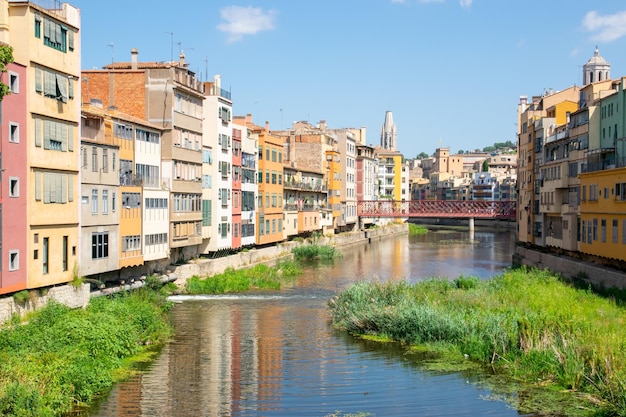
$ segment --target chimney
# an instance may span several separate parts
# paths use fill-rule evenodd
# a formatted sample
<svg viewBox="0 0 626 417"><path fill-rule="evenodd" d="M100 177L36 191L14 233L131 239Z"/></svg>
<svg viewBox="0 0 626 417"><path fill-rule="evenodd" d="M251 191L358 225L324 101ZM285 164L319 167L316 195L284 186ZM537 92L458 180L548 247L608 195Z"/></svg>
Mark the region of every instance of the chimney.
<svg viewBox="0 0 626 417"><path fill-rule="evenodd" d="M216 87L216 91L219 91L221 88L221 76L219 75L215 75L214 78L214 86Z"/></svg>
<svg viewBox="0 0 626 417"><path fill-rule="evenodd" d="M181 50L179 57L179 67L184 68L186 68L187 64L185 62L185 55L183 51Z"/></svg>
<svg viewBox="0 0 626 417"><path fill-rule="evenodd" d="M131 51L131 69L133 70L137 70L138 68L138 52L137 48L132 48Z"/></svg>
<svg viewBox="0 0 626 417"><path fill-rule="evenodd" d="M249 112L245 117L245 125L248 126L252 124L252 116Z"/></svg>
<svg viewBox="0 0 626 417"><path fill-rule="evenodd" d="M266 121L265 124L265 133L269 134L269 121Z"/></svg>

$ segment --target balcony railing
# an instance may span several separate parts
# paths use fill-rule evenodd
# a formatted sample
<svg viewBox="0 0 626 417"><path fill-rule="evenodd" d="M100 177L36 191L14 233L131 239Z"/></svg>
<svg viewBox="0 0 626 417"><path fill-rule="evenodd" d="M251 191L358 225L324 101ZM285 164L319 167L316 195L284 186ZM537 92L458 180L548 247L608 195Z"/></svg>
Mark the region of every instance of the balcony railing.
<svg viewBox="0 0 626 417"><path fill-rule="evenodd" d="M124 175L120 175L120 186L142 186L143 184L143 178L142 176L127 174L122 174Z"/></svg>
<svg viewBox="0 0 626 417"><path fill-rule="evenodd" d="M313 184L296 181L290 180L284 180L284 188L296 189L301 190L309 191L326 192L328 186L320 184Z"/></svg>

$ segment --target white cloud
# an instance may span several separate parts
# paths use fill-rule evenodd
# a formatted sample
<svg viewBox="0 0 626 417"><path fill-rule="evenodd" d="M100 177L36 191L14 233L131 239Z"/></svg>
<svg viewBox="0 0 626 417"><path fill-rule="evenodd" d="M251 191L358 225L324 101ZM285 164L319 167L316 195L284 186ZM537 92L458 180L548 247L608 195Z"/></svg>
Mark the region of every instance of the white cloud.
<svg viewBox="0 0 626 417"><path fill-rule="evenodd" d="M603 42L612 42L626 35L626 11L618 12L614 14L602 16L595 11L590 11L585 16L583 20L583 27L590 32L597 32L592 36L592 40Z"/></svg>
<svg viewBox="0 0 626 417"><path fill-rule="evenodd" d="M473 0L460 0L460 5L461 7L465 7L468 8L472 6Z"/></svg>
<svg viewBox="0 0 626 417"><path fill-rule="evenodd" d="M229 34L228 41L230 43L236 42L242 39L244 35L253 35L261 31L272 30L275 28L275 18L276 12L272 10L266 11L259 7L252 7L230 6L221 9L220 14L223 22L217 26L218 30Z"/></svg>
<svg viewBox="0 0 626 417"><path fill-rule="evenodd" d="M402 4L406 3L406 0L391 0L392 3Z"/></svg>
<svg viewBox="0 0 626 417"><path fill-rule="evenodd" d="M446 0L418 0L419 3L442 3Z"/></svg>

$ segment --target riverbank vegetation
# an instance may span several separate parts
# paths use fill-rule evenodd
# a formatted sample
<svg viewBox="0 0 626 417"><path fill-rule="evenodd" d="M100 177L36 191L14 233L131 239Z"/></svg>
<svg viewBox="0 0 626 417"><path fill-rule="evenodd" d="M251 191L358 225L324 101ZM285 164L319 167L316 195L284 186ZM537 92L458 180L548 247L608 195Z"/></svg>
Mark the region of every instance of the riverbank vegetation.
<svg viewBox="0 0 626 417"><path fill-rule="evenodd" d="M539 394L515 396L515 406L522 412L538 411L555 415L581 415L626 416L626 325L626 312L623 303L596 295L591 291L574 288L547 271L523 268L507 271L493 279L484 281L470 277L461 277L453 281L429 279L412 285L406 282L372 283L358 283L328 301L334 327L359 335L403 342L422 352L430 352L452 361L466 361L483 365L491 372L517 384L516 392L531 392Z"/></svg>
<svg viewBox="0 0 626 417"><path fill-rule="evenodd" d="M166 313L170 305L162 292L144 288L139 290L93 299L85 309L72 309L61 304L53 302L32 314L27 323L21 324L17 318L7 328L0 330L0 415L27 417L32 416L45 417L62 415L77 407L87 406L99 394L106 392L114 382L127 376L133 359L153 352L170 338L172 330L166 318Z"/></svg>
<svg viewBox="0 0 626 417"><path fill-rule="evenodd" d="M283 261L272 267L266 265L260 264L250 268L241 269L227 268L223 273L204 278L194 276L187 280L185 288L185 293L194 295L201 294L220 294L246 291L256 289L280 289L282 284L287 280L293 279L302 272L299 266L293 261Z"/></svg>
<svg viewBox="0 0 626 417"><path fill-rule="evenodd" d="M319 245L314 243L293 247L292 252L296 261L302 261L319 259L326 260L331 260L341 256L341 252L337 250L337 248L333 246L327 245Z"/></svg>
<svg viewBox="0 0 626 417"><path fill-rule="evenodd" d="M429 232L426 226L414 224L412 223L408 223L408 226L409 236L414 236L423 235Z"/></svg>

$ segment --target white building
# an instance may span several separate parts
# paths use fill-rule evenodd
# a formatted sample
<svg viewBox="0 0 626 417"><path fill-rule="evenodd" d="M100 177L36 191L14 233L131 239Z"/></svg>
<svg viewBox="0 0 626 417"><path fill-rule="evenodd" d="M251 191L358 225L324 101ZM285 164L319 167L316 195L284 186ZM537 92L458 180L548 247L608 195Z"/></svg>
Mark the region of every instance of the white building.
<svg viewBox="0 0 626 417"><path fill-rule="evenodd" d="M200 252L206 254L229 249L232 245L232 113L232 103L229 92L224 90L220 86L220 78L218 74L213 81L205 84L206 95L203 104L203 157L203 191L202 204L203 218L202 235L203 239Z"/></svg>

